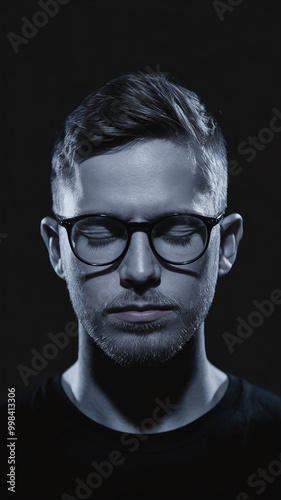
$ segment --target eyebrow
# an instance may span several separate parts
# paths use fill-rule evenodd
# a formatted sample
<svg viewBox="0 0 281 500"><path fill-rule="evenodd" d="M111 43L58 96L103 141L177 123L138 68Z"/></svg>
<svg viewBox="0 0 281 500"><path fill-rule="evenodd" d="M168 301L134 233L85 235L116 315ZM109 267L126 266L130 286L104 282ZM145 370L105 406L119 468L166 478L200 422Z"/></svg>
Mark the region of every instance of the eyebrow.
<svg viewBox="0 0 281 500"><path fill-rule="evenodd" d="M131 221L136 222L148 222L159 219L164 218L164 217L176 214L183 214L196 215L200 216L202 214L195 212L197 211L187 210L183 211L179 210L169 210L171 211L166 211L158 214L154 216L150 216L146 217L146 216L140 220L137 220L140 218L137 218L125 217L115 213L111 212L104 211L98 212L89 212L77 215L78 216L90 215L101 214L110 217L116 218L124 221L128 223L129 222Z"/></svg>

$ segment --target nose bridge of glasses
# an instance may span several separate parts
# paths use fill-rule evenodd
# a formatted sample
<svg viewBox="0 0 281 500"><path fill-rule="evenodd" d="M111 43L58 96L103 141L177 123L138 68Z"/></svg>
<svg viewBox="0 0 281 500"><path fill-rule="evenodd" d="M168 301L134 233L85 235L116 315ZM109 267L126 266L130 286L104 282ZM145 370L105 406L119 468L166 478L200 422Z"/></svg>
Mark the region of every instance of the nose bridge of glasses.
<svg viewBox="0 0 281 500"><path fill-rule="evenodd" d="M140 256L141 257L146 259L150 254L150 258L154 253L153 245L151 241L150 232L152 224L144 222L139 222L135 223L129 223L127 227L128 227L128 240L127 253L129 252L129 256L131 255L137 256L139 261ZM145 238L142 237L142 233L146 234ZM133 254L129 251L133 249Z"/></svg>
<svg viewBox="0 0 281 500"><path fill-rule="evenodd" d="M128 223L127 227L128 229L128 240L129 238L128 244L131 248L131 242L135 234L136 236L135 242L139 245L140 241L142 246L143 245L143 241L151 247L151 236L150 238L151 223L143 222L131 222L133 223ZM141 232L146 234L146 238L143 239L141 236ZM140 237L137 236L140 234Z"/></svg>
<svg viewBox="0 0 281 500"><path fill-rule="evenodd" d="M130 239L132 235L137 232L142 232L146 233L149 238L150 235L151 223L145 222L131 222L127 224L127 226Z"/></svg>
<svg viewBox="0 0 281 500"><path fill-rule="evenodd" d="M154 225L153 222L132 222L127 224L128 232L128 246L131 247L131 241L134 234L143 233L145 233L147 237L143 240L142 238L137 238L137 244L141 241L145 241L147 246L149 246L152 253L155 253L151 235L151 232Z"/></svg>

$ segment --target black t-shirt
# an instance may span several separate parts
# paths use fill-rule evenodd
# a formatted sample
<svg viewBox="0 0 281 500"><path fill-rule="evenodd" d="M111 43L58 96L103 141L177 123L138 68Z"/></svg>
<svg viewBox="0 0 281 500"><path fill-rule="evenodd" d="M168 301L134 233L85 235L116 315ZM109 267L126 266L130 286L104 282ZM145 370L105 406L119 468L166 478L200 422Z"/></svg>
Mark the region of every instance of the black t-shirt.
<svg viewBox="0 0 281 500"><path fill-rule="evenodd" d="M15 456L16 484L15 493L8 491L6 471L2 465L2 489L4 493L1 499L48 500L120 499L129 500L141 499L232 500L281 500L281 398L228 373L230 384L225 395L216 407L192 423L172 431L152 434L126 434L108 428L93 421L78 410L67 397L61 385L61 374L47 378L35 388L17 396ZM7 437L7 407L3 406L1 410L2 447L2 460L6 464L9 451Z"/></svg>

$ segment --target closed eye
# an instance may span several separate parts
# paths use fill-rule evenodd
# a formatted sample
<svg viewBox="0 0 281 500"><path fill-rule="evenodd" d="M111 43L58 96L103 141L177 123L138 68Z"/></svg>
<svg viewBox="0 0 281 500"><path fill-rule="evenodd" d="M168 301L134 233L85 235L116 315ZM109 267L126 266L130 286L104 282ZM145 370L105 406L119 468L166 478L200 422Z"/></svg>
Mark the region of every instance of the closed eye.
<svg viewBox="0 0 281 500"><path fill-rule="evenodd" d="M94 237L96 238L91 237L87 237L87 244L92 248L100 247L104 247L116 241L116 238L114 237Z"/></svg>
<svg viewBox="0 0 281 500"><path fill-rule="evenodd" d="M184 246L188 245L191 241L192 238L189 236L176 236L166 235L161 238L164 242L169 244L173 246Z"/></svg>

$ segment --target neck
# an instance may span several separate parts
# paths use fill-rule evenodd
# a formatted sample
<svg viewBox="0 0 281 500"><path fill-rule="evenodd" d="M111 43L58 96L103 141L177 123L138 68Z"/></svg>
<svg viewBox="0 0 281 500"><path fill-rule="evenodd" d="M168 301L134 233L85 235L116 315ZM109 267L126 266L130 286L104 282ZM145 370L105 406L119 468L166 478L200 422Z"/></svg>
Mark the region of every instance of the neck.
<svg viewBox="0 0 281 500"><path fill-rule="evenodd" d="M163 432L183 426L195 420L214 407L225 393L227 386L227 376L208 361L206 355L204 339L204 328L202 324L194 337L190 340L183 350L178 353L169 361L157 367L125 367L119 366L101 352L84 331L80 331L79 354L77 362L64 373L62 379L63 388L68 396L78 409L92 419L104 425L122 432Z"/></svg>

